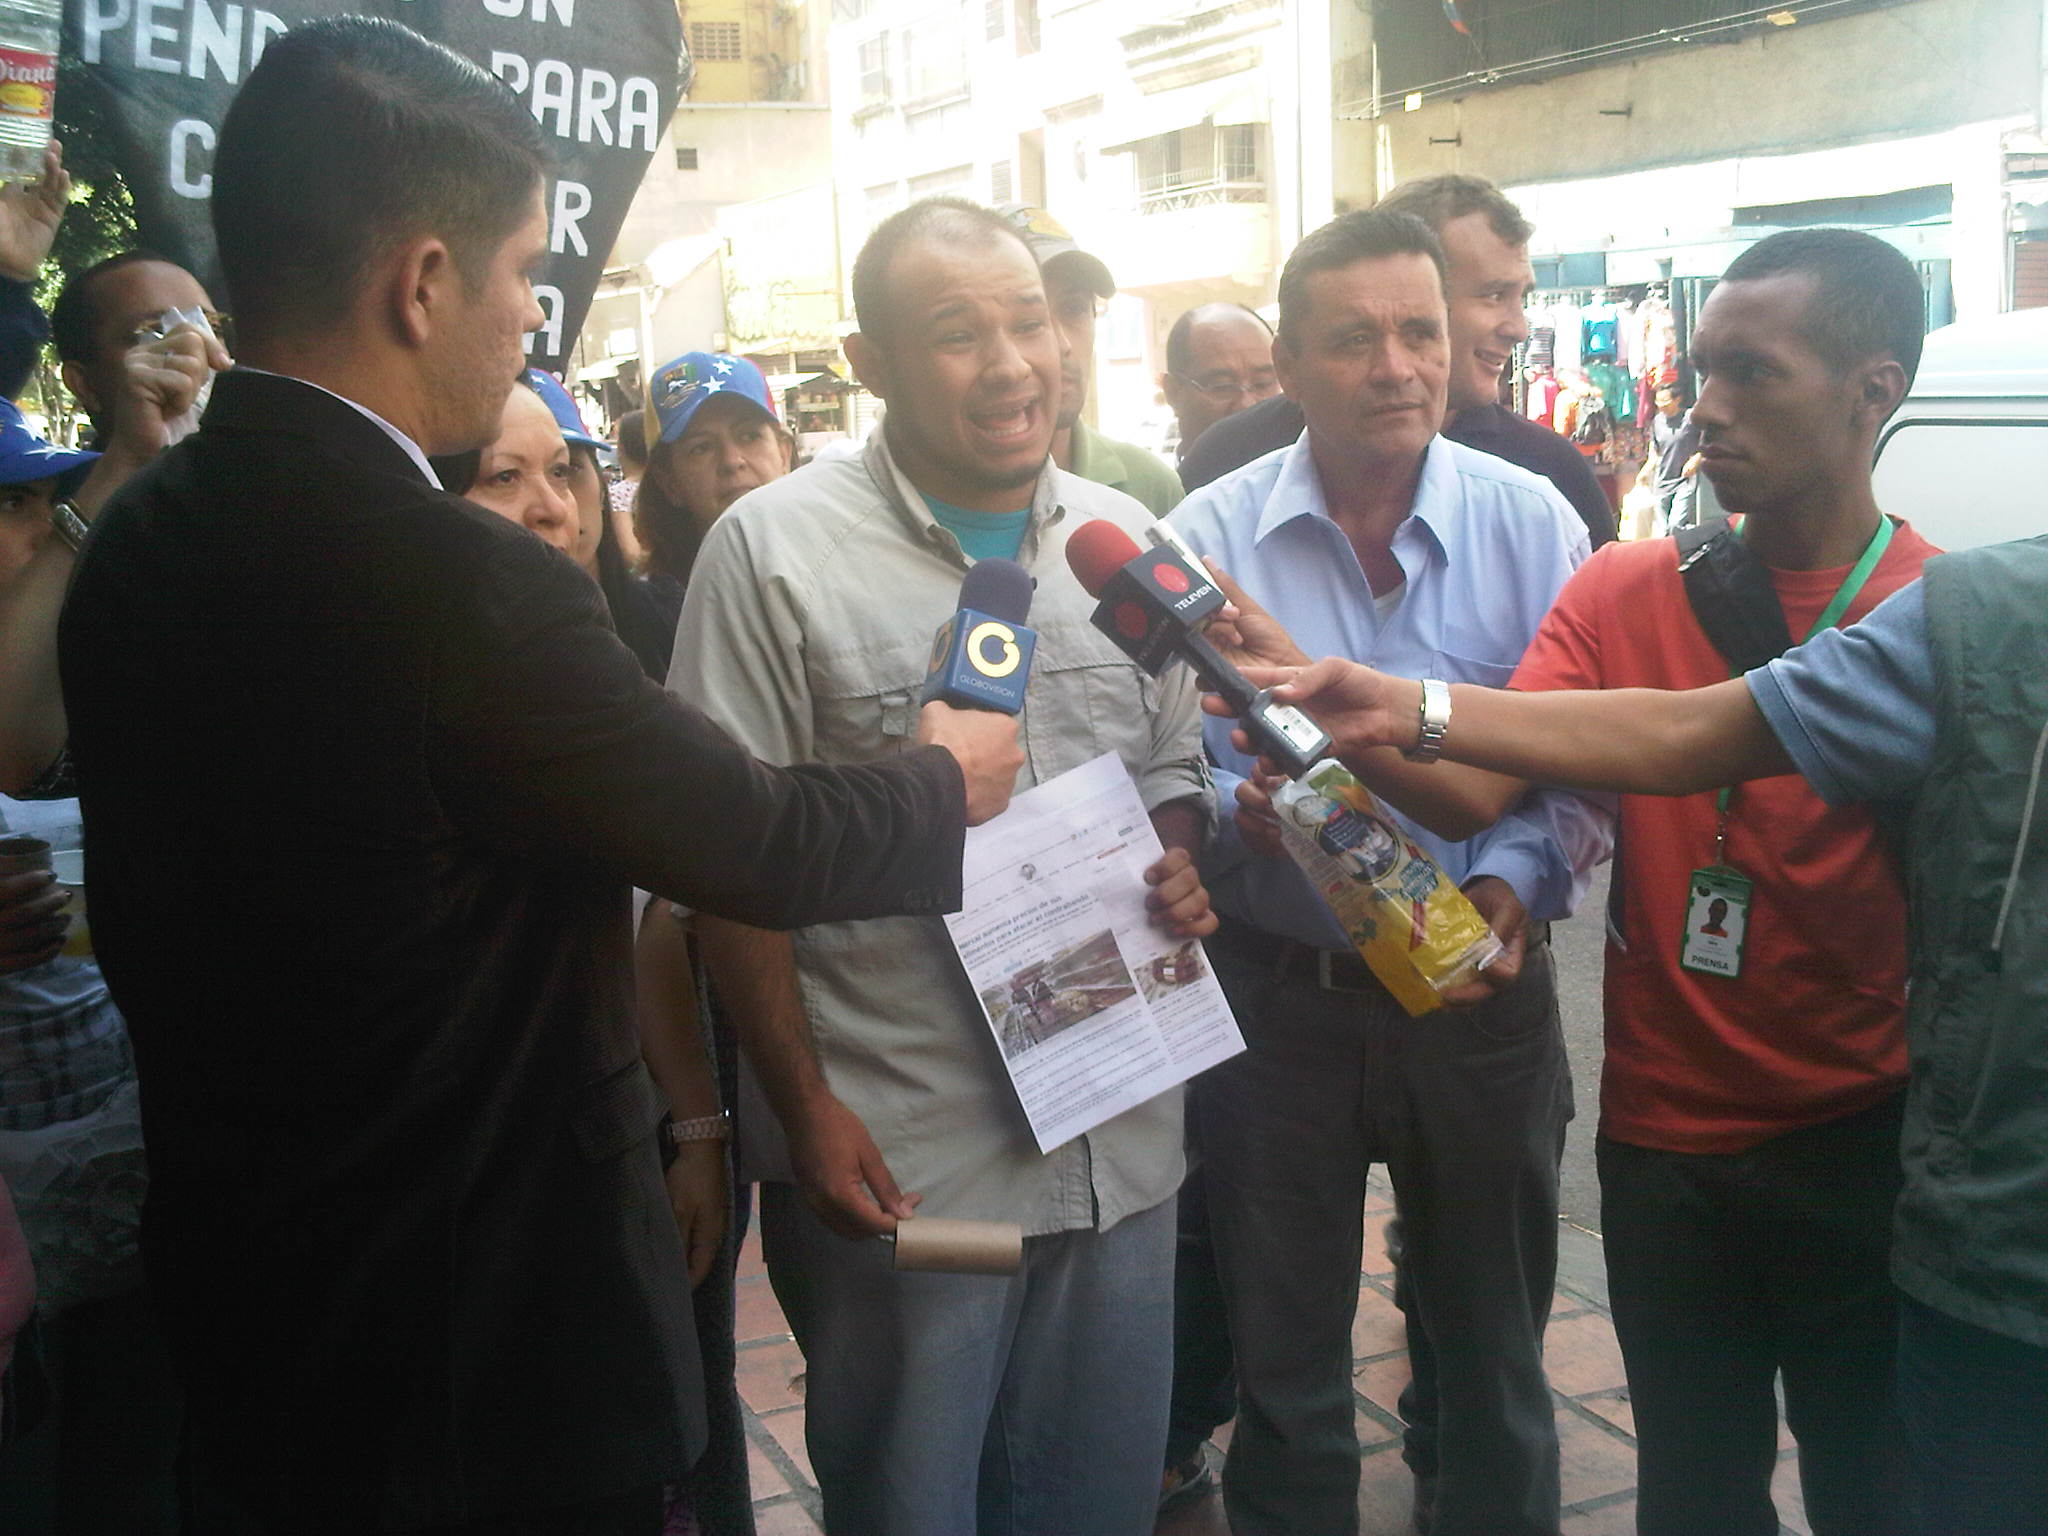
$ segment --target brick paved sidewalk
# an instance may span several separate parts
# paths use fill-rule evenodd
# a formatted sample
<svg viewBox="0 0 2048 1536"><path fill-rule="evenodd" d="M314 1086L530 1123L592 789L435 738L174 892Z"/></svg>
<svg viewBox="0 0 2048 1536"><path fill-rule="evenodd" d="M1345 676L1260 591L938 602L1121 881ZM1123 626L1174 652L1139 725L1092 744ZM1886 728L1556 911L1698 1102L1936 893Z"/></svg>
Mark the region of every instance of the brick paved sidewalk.
<svg viewBox="0 0 2048 1536"><path fill-rule="evenodd" d="M1561 1452L1565 1536L1633 1536L1635 1463L1632 1419L1598 1261L1597 1238L1569 1228L1546 1346L1546 1361L1555 1400ZM756 1235L750 1235L739 1269L739 1389L746 1412L759 1536L818 1536L820 1501L803 1443L802 1360L768 1285ZM1397 1398L1408 1377L1405 1343L1381 1231L1393 1208L1385 1185L1375 1178L1366 1204L1367 1238L1353 1342L1356 1418L1363 1459L1360 1500L1362 1536L1408 1536L1412 1483L1400 1458ZM1801 1508L1791 1438L1781 1431L1780 1463L1775 1485L1783 1536L1809 1536ZM1213 1495L1160 1521L1154 1536L1228 1536L1219 1498ZM1228 1427L1217 1438L1227 1446Z"/></svg>

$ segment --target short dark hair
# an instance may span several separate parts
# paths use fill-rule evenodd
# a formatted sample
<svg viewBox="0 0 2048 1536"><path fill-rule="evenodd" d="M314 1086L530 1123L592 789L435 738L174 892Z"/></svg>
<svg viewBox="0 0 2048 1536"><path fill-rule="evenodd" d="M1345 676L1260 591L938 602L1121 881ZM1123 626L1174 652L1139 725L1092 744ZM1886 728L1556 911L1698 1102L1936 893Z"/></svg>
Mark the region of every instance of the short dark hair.
<svg viewBox="0 0 2048 1536"><path fill-rule="evenodd" d="M102 319L93 292L100 277L130 265L145 262L178 265L150 249L135 248L107 258L68 279L50 311L51 342L59 361L90 365L97 362L98 329Z"/></svg>
<svg viewBox="0 0 2048 1536"><path fill-rule="evenodd" d="M1363 261L1401 255L1427 256L1435 268L1441 284L1447 284L1447 263L1440 243L1432 229L1414 214L1375 208L1344 213L1307 235L1286 260L1278 285L1279 316L1278 337L1292 348L1304 313L1309 306L1307 283L1317 273L1341 269Z"/></svg>
<svg viewBox="0 0 2048 1536"><path fill-rule="evenodd" d="M303 328L333 321L346 311L371 263L394 247L428 232L444 238L466 282L479 284L494 254L528 216L549 162L539 125L506 85L470 61L394 21L346 15L296 27L270 43L231 104L220 131L213 172L212 217L230 303L242 328Z"/></svg>
<svg viewBox="0 0 2048 1536"><path fill-rule="evenodd" d="M645 427L645 411L634 408L622 414L615 423L616 450L621 458L645 466L649 456Z"/></svg>
<svg viewBox="0 0 2048 1536"><path fill-rule="evenodd" d="M886 217L871 231L856 257L850 282L857 324L862 334L879 337L886 333L890 320L890 266L904 247L921 239L936 239L963 244L984 244L1012 240L1029 255L1031 249L1019 232L992 209L952 195L922 199Z"/></svg>
<svg viewBox="0 0 2048 1536"><path fill-rule="evenodd" d="M1452 220L1476 213L1485 215L1490 230L1508 246L1526 246L1535 231L1518 207L1488 179L1457 173L1445 173L1401 182L1374 205L1378 210L1414 214L1436 232Z"/></svg>
<svg viewBox="0 0 2048 1536"><path fill-rule="evenodd" d="M1220 301L1196 306L1182 313L1169 330L1165 345L1166 366L1169 373L1185 376L1193 364L1190 354L1192 330L1200 321L1217 317L1220 312L1237 312L1250 317L1270 335L1272 328L1257 311L1238 303Z"/></svg>
<svg viewBox="0 0 2048 1536"><path fill-rule="evenodd" d="M1723 273L1723 282L1751 281L1798 273L1813 278L1815 293L1800 330L1819 355L1843 370L1874 355L1886 355L1901 363L1909 388L1916 374L1925 332L1925 293L1919 276L1909 259L1888 242L1863 232L1839 227L1784 231L1767 237L1737 257Z"/></svg>

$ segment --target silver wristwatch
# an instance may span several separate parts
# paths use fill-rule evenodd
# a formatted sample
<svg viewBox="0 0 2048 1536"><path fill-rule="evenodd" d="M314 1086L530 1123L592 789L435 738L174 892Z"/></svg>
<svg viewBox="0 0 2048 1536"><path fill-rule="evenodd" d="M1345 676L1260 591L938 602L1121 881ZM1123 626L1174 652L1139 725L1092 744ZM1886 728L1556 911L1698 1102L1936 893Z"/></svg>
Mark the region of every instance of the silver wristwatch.
<svg viewBox="0 0 2048 1536"><path fill-rule="evenodd" d="M1419 737L1415 747L1404 752L1404 756L1411 762L1428 763L1438 760L1447 734L1451 716L1451 700L1448 685L1440 679L1430 678L1422 680L1419 714Z"/></svg>
<svg viewBox="0 0 2048 1536"><path fill-rule="evenodd" d="M54 504L51 515L52 530L59 539L76 554L80 550L89 530L89 524L70 499L63 499Z"/></svg>
<svg viewBox="0 0 2048 1536"><path fill-rule="evenodd" d="M671 1119L667 1128L670 1141L675 1145L703 1141L725 1141L731 1136L731 1112L722 1110L715 1114L683 1119Z"/></svg>

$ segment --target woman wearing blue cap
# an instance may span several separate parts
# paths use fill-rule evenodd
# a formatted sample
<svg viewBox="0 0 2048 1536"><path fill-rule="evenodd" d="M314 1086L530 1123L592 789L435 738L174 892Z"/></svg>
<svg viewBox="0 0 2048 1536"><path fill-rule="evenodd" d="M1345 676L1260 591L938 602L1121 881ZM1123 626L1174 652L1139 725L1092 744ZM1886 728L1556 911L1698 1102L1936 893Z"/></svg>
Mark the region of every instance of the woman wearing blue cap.
<svg viewBox="0 0 2048 1536"><path fill-rule="evenodd" d="M47 442L30 431L17 405L0 399L0 589L7 588L54 533L53 517L58 500L79 488L99 456L94 453L63 449Z"/></svg>
<svg viewBox="0 0 2048 1536"><path fill-rule="evenodd" d="M755 364L744 358L713 352L688 352L655 371L650 388L651 407L659 427L636 503L635 521L648 558L649 573L660 583L672 583L676 609L705 532L739 497L788 473L794 461L794 440L774 412L765 378Z"/></svg>

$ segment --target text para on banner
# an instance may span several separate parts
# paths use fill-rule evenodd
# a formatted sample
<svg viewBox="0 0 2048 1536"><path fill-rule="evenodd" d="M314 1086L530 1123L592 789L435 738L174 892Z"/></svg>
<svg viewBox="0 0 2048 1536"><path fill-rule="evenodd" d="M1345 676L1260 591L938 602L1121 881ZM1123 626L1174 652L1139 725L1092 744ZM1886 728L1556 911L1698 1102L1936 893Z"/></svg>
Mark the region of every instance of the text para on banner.
<svg viewBox="0 0 2048 1536"><path fill-rule="evenodd" d="M547 188L550 264L535 288L548 322L530 339L532 359L543 367L558 367L577 333L632 199L689 73L673 0L605 0L602 24L574 29L577 0L275 0L267 7L208 0L84 0L66 8L64 51L84 64L84 85L112 121L119 163L135 200L141 242L194 269L210 286L218 281L207 209L217 130L236 89L270 41L301 22L343 14L372 14L399 20L476 61L520 96L555 146L556 172ZM664 57L678 61L674 73L647 67Z"/></svg>

